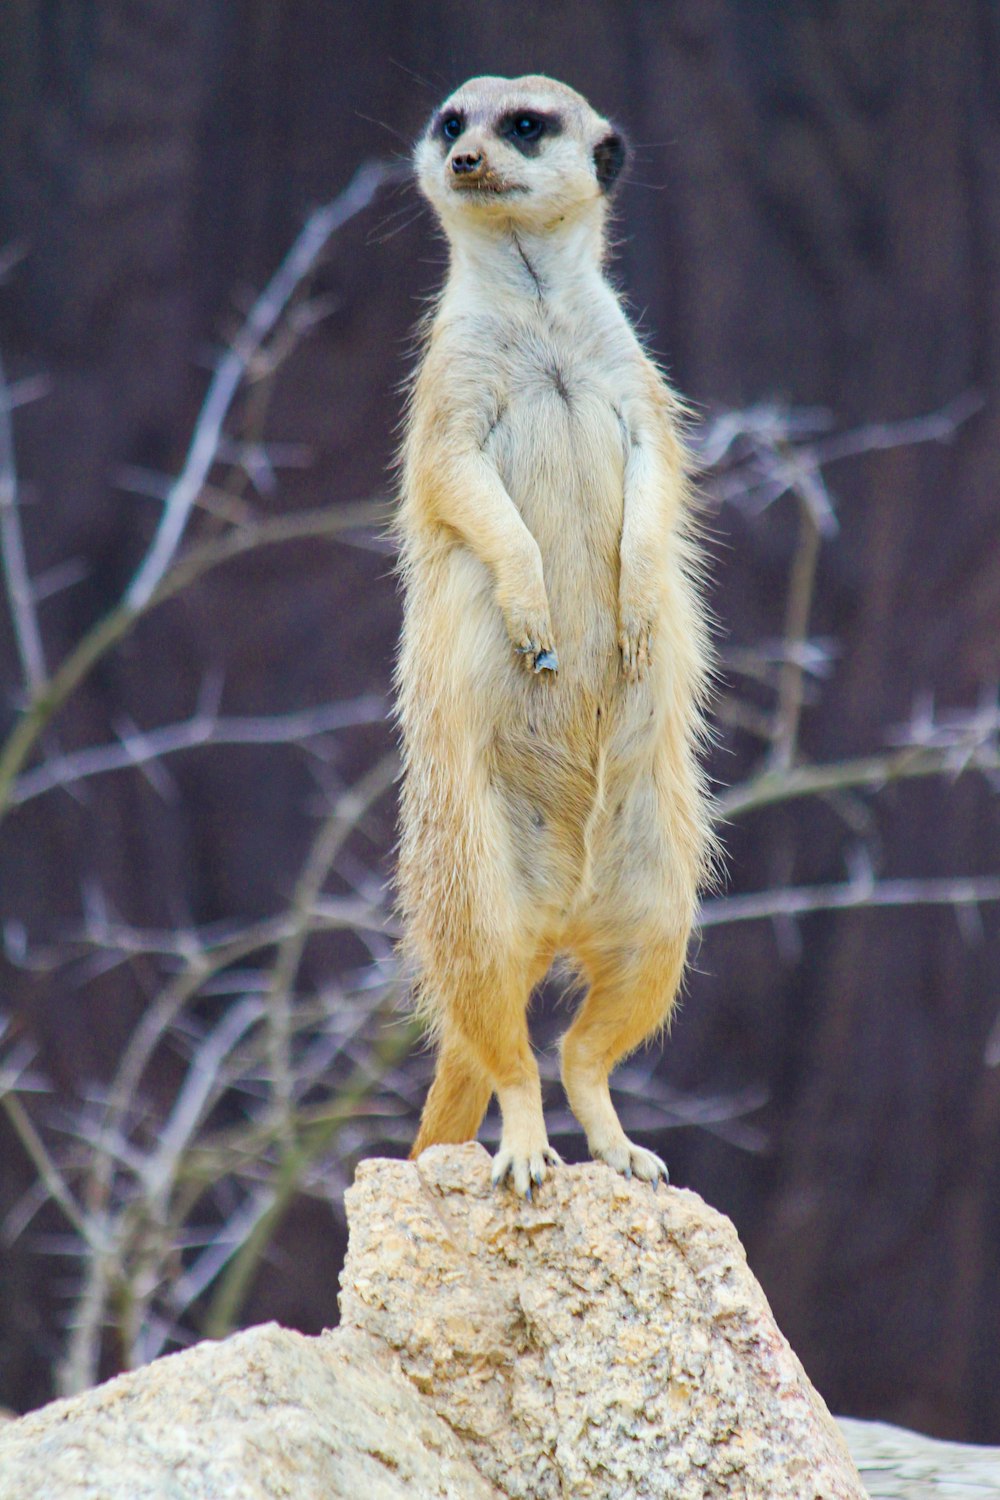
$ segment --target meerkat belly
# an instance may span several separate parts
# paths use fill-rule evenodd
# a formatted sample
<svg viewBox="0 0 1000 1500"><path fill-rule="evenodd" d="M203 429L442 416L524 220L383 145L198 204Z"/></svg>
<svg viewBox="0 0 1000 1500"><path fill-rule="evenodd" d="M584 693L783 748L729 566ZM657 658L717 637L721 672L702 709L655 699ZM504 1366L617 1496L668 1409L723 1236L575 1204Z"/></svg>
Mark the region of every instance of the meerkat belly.
<svg viewBox="0 0 1000 1500"><path fill-rule="evenodd" d="M490 452L507 490L540 548L559 664L558 676L530 675L504 654L510 681L509 712L494 726L490 751L491 773L515 826L523 886L533 891L542 909L550 899L559 910L569 908L587 864L595 811L601 802L608 740L622 707L618 622L619 557L623 514L624 452L618 415L608 394L553 359L529 374L508 396L506 406L490 437Z"/></svg>
<svg viewBox="0 0 1000 1500"><path fill-rule="evenodd" d="M617 415L608 395L554 360L526 377L509 395L505 408L490 437L490 451L508 491L540 548L560 666L560 678L568 693L580 688L603 695L614 678L617 664L617 607L624 478L624 453Z"/></svg>

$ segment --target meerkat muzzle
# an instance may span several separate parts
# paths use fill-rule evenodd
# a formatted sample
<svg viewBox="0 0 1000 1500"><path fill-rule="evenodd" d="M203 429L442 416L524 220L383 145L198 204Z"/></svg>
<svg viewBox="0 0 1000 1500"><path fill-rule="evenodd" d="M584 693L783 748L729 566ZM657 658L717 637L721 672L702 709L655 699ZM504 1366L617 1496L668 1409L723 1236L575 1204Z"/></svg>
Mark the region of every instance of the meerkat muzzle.
<svg viewBox="0 0 1000 1500"><path fill-rule="evenodd" d="M482 152L457 154L451 157L451 171L457 177L471 177L478 178L485 175L487 168Z"/></svg>
<svg viewBox="0 0 1000 1500"><path fill-rule="evenodd" d="M518 185L509 182L498 174L482 151L455 153L449 160L448 176L453 190L491 194L499 194L519 190Z"/></svg>

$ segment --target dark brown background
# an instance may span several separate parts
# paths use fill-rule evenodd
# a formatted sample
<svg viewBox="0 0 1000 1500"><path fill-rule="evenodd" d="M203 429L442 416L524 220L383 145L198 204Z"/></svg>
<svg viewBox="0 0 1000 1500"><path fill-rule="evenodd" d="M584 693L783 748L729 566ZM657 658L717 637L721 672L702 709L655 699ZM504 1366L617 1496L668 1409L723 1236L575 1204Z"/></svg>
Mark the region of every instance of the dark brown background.
<svg viewBox="0 0 1000 1500"><path fill-rule="evenodd" d="M845 463L833 473L843 532L824 552L814 633L838 638L842 654L821 705L805 715L804 747L818 759L877 749L925 687L944 705L969 706L1000 671L1000 416L995 397L1000 335L1000 9L990 0L851 0L812 4L685 0L500 5L179 0L7 0L0 12L0 246L24 239L29 253L0 291L0 342L11 378L45 374L48 396L14 414L32 572L80 557L88 576L42 609L50 662L121 592L151 535L157 508L116 485L126 463L176 473L204 390L204 356L284 254L310 206L341 189L360 159L403 149L439 97L475 72L550 71L624 123L639 148L620 202L619 278L681 389L708 412L773 397L829 407L840 427L923 414L974 388L987 403L951 446L904 449ZM1000 1004L1000 924L991 910L980 943L964 942L949 911L915 910L817 917L801 924L802 957L784 960L766 923L710 933L661 1071L693 1093L764 1085L769 1153L753 1157L701 1131L677 1130L664 1142L675 1179L733 1215L783 1328L834 1409L1000 1442L1000 1078L982 1059ZM305 848L310 779L295 757L247 750L220 761L205 751L175 763L183 801L164 805L140 777L103 777L80 805L60 793L14 814L2 839L3 914L41 943L79 919L84 883L95 880L128 921L155 924L269 912L285 897ZM207 665L224 667L226 711L283 710L388 684L398 611L385 559L353 548L284 548L220 572L153 616L101 666L58 724L64 746L104 741L123 706L145 727L186 716ZM270 509L356 500L384 489L413 321L443 267L443 252L409 190L399 190L341 233L318 280L337 306L281 373L267 436L312 445L312 468L286 475ZM875 802L874 856L888 876L995 871L1000 827L995 788L975 778L890 789ZM125 977L66 992L11 967L3 991L66 1095L105 1074L142 1001ZM718 517L714 600L726 643L775 635L793 536L790 516L756 527L728 509ZM57 1335L52 1266L29 1238L4 1251L0 1281L0 1400L24 1406L45 1398ZM729 837L733 889L843 877L843 827L824 806L799 806L742 823ZM286 1270L256 1292L247 1317L284 1316L312 1329L335 1317L332 1225L312 1214L290 1221ZM0 1189L8 1203L27 1181L19 1146L3 1136ZM714 769L728 781L748 770L750 745L725 741ZM379 735L347 739L344 770L369 761ZM12 644L5 615L0 642L14 684Z"/></svg>

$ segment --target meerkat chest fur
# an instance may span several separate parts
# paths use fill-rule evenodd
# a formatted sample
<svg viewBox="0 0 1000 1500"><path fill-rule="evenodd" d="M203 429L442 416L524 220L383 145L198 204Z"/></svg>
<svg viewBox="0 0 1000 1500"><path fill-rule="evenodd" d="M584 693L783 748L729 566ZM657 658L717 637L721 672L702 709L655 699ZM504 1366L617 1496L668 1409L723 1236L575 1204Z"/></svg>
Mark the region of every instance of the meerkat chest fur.
<svg viewBox="0 0 1000 1500"><path fill-rule="evenodd" d="M539 547L563 681L592 685L606 676L613 682L617 660L617 603L625 469L630 439L618 403L628 372L628 350L617 300L595 267L538 256L518 238L516 251L501 244L497 253L527 260L521 285L496 296L494 280L462 278L450 292L441 313L448 320L458 310L452 336L467 344L469 419L480 434L481 452L494 465L517 510Z"/></svg>

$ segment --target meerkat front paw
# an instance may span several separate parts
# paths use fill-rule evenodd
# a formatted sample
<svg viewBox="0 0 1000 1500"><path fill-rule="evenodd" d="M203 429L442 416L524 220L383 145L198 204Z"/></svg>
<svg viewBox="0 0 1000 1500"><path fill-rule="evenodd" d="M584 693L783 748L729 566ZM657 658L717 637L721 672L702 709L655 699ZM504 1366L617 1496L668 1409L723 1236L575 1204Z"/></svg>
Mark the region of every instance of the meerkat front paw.
<svg viewBox="0 0 1000 1500"><path fill-rule="evenodd" d="M529 538L526 551L507 560L497 569L497 596L508 634L515 650L533 672L558 671L558 662L543 574L541 554L535 541Z"/></svg>
<svg viewBox="0 0 1000 1500"><path fill-rule="evenodd" d="M508 622L508 627L515 650L535 674L545 671L558 672L558 658L552 635L551 625L547 617L523 615L519 619Z"/></svg>
<svg viewBox="0 0 1000 1500"><path fill-rule="evenodd" d="M544 671L558 672L558 657L554 648L540 648L536 642L530 639L526 644L516 646L516 651L525 658L534 674Z"/></svg>
<svg viewBox="0 0 1000 1500"><path fill-rule="evenodd" d="M652 631L648 623L631 614L622 617L619 626L619 641L623 675L630 681L641 680L645 675L651 659Z"/></svg>

